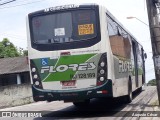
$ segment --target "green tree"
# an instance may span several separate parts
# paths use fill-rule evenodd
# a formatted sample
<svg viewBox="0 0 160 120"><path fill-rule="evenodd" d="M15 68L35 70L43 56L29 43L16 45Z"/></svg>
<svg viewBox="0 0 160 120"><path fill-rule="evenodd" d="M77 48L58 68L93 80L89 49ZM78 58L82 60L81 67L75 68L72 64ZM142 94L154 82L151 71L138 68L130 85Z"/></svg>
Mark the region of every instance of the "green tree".
<svg viewBox="0 0 160 120"><path fill-rule="evenodd" d="M18 50L21 57L22 56L28 56L28 50L24 50L24 49L20 47Z"/></svg>
<svg viewBox="0 0 160 120"><path fill-rule="evenodd" d="M23 50L23 56L28 56L28 50Z"/></svg>
<svg viewBox="0 0 160 120"><path fill-rule="evenodd" d="M156 86L156 81L157 80L153 79L151 80L146 84L149 86Z"/></svg>
<svg viewBox="0 0 160 120"><path fill-rule="evenodd" d="M12 57L16 57L21 56L19 52L18 53L18 49L14 46L15 45L8 40L10 39L4 38L0 43L0 58Z"/></svg>

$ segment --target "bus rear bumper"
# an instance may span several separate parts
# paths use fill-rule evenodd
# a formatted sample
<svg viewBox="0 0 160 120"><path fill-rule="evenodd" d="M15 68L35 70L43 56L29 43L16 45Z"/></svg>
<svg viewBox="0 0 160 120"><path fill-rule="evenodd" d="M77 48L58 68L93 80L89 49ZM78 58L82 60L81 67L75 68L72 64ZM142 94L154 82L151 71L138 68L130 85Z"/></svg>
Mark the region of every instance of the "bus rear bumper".
<svg viewBox="0 0 160 120"><path fill-rule="evenodd" d="M33 84L32 86L32 90L33 96L34 101L46 101L44 100L51 101L61 100L68 101L77 101L89 99L93 98L106 97L113 97L112 90L112 82L111 80L107 80L107 82L100 86L98 86L90 88L74 90L45 90L36 88Z"/></svg>

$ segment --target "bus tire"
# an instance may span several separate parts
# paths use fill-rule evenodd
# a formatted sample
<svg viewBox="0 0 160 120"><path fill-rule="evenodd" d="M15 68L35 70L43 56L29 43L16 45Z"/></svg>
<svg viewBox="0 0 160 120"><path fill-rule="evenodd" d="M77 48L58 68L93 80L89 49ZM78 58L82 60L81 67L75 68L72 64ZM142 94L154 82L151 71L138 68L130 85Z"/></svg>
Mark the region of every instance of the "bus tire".
<svg viewBox="0 0 160 120"><path fill-rule="evenodd" d="M87 100L86 100L79 102L73 102L73 104L77 107L85 107L89 105L90 103L90 99Z"/></svg>
<svg viewBox="0 0 160 120"><path fill-rule="evenodd" d="M138 92L141 93L142 91L142 85L139 89L138 87Z"/></svg>
<svg viewBox="0 0 160 120"><path fill-rule="evenodd" d="M133 98L132 93L132 85L131 80L129 80L128 89L128 95L126 97L126 102L128 103L132 102L132 96Z"/></svg>

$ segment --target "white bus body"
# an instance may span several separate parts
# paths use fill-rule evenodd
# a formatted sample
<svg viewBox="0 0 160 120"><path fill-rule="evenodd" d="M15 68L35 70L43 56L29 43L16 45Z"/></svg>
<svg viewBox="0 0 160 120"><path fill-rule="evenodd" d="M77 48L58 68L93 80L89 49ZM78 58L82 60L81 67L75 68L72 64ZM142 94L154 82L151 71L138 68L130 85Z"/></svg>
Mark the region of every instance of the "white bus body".
<svg viewBox="0 0 160 120"><path fill-rule="evenodd" d="M57 100L72 101L74 102L87 100L92 98L105 97L111 97L128 96L129 101L131 101L131 93L136 90L141 88L145 80L145 71L144 58L145 54L143 48L129 32L102 6L96 5L67 5L63 6L59 6L46 9L29 14L27 18L28 47L30 72L32 83L33 97L35 101L41 101L45 100L52 101Z"/></svg>

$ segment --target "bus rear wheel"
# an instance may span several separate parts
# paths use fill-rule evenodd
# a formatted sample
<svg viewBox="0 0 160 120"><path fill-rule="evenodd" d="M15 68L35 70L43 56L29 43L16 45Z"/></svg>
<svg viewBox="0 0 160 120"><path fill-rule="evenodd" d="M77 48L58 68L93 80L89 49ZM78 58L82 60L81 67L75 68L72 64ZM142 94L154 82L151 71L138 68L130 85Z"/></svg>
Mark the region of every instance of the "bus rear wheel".
<svg viewBox="0 0 160 120"><path fill-rule="evenodd" d="M132 96L133 98L132 93L132 85L130 80L128 87L128 95L126 97L126 102L128 103L132 102L132 98L133 100Z"/></svg>
<svg viewBox="0 0 160 120"><path fill-rule="evenodd" d="M73 104L77 107L85 107L89 105L90 103L90 99L88 99L83 101L77 102L73 102Z"/></svg>

